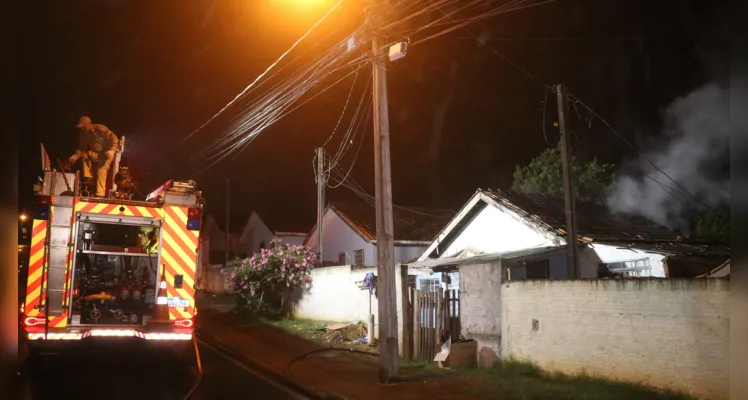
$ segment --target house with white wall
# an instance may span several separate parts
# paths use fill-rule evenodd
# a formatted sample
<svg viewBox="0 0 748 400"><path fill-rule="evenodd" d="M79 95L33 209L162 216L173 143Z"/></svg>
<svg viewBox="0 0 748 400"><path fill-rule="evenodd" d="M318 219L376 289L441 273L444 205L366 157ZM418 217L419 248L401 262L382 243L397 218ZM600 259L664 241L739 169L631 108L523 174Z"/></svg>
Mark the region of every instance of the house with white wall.
<svg viewBox="0 0 748 400"><path fill-rule="evenodd" d="M324 265L353 265L358 267L377 266L376 237L376 210L374 206L366 203L331 202L323 211L322 224L323 238L321 259ZM454 211L450 210L423 208L405 208L396 206L393 211L395 256L395 262L400 263L414 259L423 253L437 234L454 215ZM304 244L314 251L318 252L317 228L315 223Z"/></svg>
<svg viewBox="0 0 748 400"><path fill-rule="evenodd" d="M291 245L302 245L307 237L308 227L303 228L298 227L299 221L296 225L286 226L281 221L271 220L266 214L265 219L260 217L259 213L253 211L243 228L241 234L238 239L238 250L243 256L248 256L259 252L270 245L271 240L278 238L284 243Z"/></svg>
<svg viewBox="0 0 748 400"><path fill-rule="evenodd" d="M612 282L608 277L669 277L668 266L672 261L689 262L696 257L705 264L718 265L722 250L694 242L645 219L610 214L606 206L582 201L577 202L577 220L579 259L579 274L569 267L567 260L565 207L563 200L527 196L494 190L478 190L450 222L445 227L417 260L405 263L409 274L415 274L419 288L446 287L457 281L459 304L460 334L467 338L476 340L480 349L485 347L501 356L507 342L505 329L507 310L517 310L521 305L505 303L503 293L532 279L538 284L524 286L529 288L552 284L556 280L556 286L575 285L593 288ZM524 323L535 317L520 314L524 319L519 332L531 332ZM535 296L553 299L552 295L539 291ZM662 285L679 285L669 283L677 280L670 279ZM725 268L712 270L715 275ZM590 301L584 296L580 302ZM568 304L564 298L559 304Z"/></svg>
<svg viewBox="0 0 748 400"><path fill-rule="evenodd" d="M644 218L611 214L605 205L590 202L576 201L576 214L579 248L579 276L567 263L567 258L563 251L550 254L545 258L513 267L511 273L511 280L538 279L555 279L613 277L667 277L666 259L671 256L681 256L686 252L700 253L706 249L702 246L691 244L677 233ZM566 247L566 223L564 200L521 195L515 192L479 189L430 244L417 261L445 258L467 258L480 254L498 254L531 249Z"/></svg>

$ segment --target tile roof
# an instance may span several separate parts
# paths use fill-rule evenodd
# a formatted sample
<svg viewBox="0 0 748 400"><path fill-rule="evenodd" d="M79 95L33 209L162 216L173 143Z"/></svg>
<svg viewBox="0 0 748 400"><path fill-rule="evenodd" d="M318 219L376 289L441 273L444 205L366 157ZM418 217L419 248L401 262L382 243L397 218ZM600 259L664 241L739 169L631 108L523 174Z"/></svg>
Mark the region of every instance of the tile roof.
<svg viewBox="0 0 748 400"><path fill-rule="evenodd" d="M394 229L394 239L399 242L410 241L431 242L445 225L453 218L456 212L452 210L408 207L408 208L395 206L393 211ZM330 207L334 211L360 235L367 241L376 240L376 210L374 205L363 203L331 202Z"/></svg>
<svg viewBox="0 0 748 400"><path fill-rule="evenodd" d="M680 233L659 225L643 217L613 214L605 204L576 200L577 234L584 241L609 242L667 242L688 240L685 236ZM537 225L561 236L566 236L566 228L565 205L564 200L546 197L521 195L512 191L488 190L481 190L484 194L497 203L509 209Z"/></svg>

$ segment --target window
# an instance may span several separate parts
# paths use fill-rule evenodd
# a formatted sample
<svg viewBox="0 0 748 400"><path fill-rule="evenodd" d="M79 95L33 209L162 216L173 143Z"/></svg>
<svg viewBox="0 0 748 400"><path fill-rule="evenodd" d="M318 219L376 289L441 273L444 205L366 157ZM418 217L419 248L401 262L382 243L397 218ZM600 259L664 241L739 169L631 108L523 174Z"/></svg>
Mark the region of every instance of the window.
<svg viewBox="0 0 748 400"><path fill-rule="evenodd" d="M261 241L259 247L260 245L260 250L262 250L266 249L266 246L265 241Z"/></svg>
<svg viewBox="0 0 748 400"><path fill-rule="evenodd" d="M357 266L363 266L364 264L364 251L363 249L359 249L354 251L354 264Z"/></svg>
<svg viewBox="0 0 748 400"><path fill-rule="evenodd" d="M649 258L607 263L602 264L610 273L624 277L634 277L651 276L651 267Z"/></svg>
<svg viewBox="0 0 748 400"><path fill-rule="evenodd" d="M538 260L527 262L527 279L549 279L549 262L546 258L542 260Z"/></svg>
<svg viewBox="0 0 748 400"><path fill-rule="evenodd" d="M438 279L421 279L420 282L420 290L428 292L437 291L440 286L440 280Z"/></svg>
<svg viewBox="0 0 748 400"><path fill-rule="evenodd" d="M338 265L345 265L346 263L346 254L344 253L339 253L338 256Z"/></svg>

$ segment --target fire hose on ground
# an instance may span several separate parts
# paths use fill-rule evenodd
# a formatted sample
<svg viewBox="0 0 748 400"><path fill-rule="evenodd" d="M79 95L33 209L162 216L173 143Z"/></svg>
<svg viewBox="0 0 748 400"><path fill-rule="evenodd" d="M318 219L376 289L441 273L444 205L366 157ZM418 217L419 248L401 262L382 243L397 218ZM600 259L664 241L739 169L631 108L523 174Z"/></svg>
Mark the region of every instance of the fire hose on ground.
<svg viewBox="0 0 748 400"><path fill-rule="evenodd" d="M203 373L202 372L202 367L200 355L196 337L193 334L193 340L192 338L196 358L196 362L198 371L198 376L195 382L191 388L188 392L183 398L183 400L189 400L195 392L199 386L201 382Z"/></svg>

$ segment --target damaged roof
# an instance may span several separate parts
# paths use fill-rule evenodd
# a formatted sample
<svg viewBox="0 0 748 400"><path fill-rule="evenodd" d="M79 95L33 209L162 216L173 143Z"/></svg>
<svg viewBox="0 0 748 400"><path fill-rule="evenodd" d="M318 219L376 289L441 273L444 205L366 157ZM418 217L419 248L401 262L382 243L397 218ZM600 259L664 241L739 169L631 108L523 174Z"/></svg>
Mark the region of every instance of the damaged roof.
<svg viewBox="0 0 748 400"><path fill-rule="evenodd" d="M643 217L615 214L604 204L588 201L576 200L576 211L577 234L580 241L590 243L602 243L624 247L633 247L661 253L705 257L729 257L729 248L725 246L701 243ZM510 191L479 189L458 214L458 218L448 224L438 236L442 239L437 243L432 243L431 247L422 257L436 257L440 249L446 248L485 207L491 204L514 213L531 225L562 238L566 238L565 200L541 196L529 196Z"/></svg>
<svg viewBox="0 0 748 400"><path fill-rule="evenodd" d="M575 204L576 210L577 234L581 241L617 242L644 241L658 242L669 241L680 241L685 238L681 234L642 217L613 214L605 204L594 202L577 200ZM539 196L528 196L519 194L513 191L487 190L480 190L490 199L535 224L562 237L566 237L566 227L565 200Z"/></svg>
<svg viewBox="0 0 748 400"><path fill-rule="evenodd" d="M394 206L393 212L394 232L394 238L396 242L423 242L430 243L447 223L457 214L452 210L440 209L404 207ZM331 202L329 207L363 238L368 241L376 241L376 210L374 205L362 203Z"/></svg>

